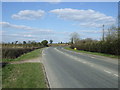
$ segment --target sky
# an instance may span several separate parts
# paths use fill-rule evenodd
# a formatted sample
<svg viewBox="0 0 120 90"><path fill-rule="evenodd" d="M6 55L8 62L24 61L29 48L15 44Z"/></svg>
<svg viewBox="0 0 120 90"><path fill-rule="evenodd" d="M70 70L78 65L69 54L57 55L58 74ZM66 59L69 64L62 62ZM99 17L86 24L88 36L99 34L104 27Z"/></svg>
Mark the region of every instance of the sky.
<svg viewBox="0 0 120 90"><path fill-rule="evenodd" d="M0 0L0 1L5 2L22 2L20 1L25 2L119 2L119 0Z"/></svg>
<svg viewBox="0 0 120 90"><path fill-rule="evenodd" d="M102 33L102 29L103 23L105 26L105 30L106 30L111 26L115 24L117 20L118 10L117 2L69 2L59 2L55 3L51 2L3 2L2 5L2 20L0 23L1 26L2 24L2 32L1 30L2 35L2 39L4 42L8 42L21 41L19 42L25 41L34 40L39 42L43 40L48 40L48 42L51 38L55 43L58 42L69 42L71 33L75 32L79 33L81 39L90 38L99 40L101 37Z"/></svg>

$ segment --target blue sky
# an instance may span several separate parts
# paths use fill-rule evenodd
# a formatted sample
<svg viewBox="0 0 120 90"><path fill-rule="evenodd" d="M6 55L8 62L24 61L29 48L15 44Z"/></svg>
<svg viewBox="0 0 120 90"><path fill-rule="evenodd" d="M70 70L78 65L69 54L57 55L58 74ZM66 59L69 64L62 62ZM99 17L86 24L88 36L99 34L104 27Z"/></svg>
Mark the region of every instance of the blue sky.
<svg viewBox="0 0 120 90"><path fill-rule="evenodd" d="M94 2L62 2L58 3L36 2L10 2L3 2L2 5L2 20L1 24L3 25L2 27L3 41L7 42L18 41L22 41L26 40L26 41L30 40L41 41L45 39L49 40L51 39L55 42L68 42L70 37L71 32L75 32L79 33L81 39L86 38L98 39L98 41L101 37L101 35L102 25L105 24L105 29L106 29L112 25L115 24L117 15L118 15L117 10L118 12L117 2L100 2L102 3Z"/></svg>

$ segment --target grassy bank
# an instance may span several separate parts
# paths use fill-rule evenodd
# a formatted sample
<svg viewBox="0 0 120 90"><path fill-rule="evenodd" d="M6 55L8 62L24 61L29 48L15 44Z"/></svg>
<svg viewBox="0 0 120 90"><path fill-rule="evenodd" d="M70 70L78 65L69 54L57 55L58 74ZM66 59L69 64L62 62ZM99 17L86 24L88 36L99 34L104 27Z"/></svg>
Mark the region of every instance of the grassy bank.
<svg viewBox="0 0 120 90"><path fill-rule="evenodd" d="M42 64L40 63L25 63L21 64L8 64L4 67L2 69L2 88L47 88L47 85L45 83L45 78L42 68ZM42 50L41 49L37 49L33 51L28 53L24 54L21 56L15 59L6 59L6 61L11 61L9 60L14 61L27 60L39 57L41 54Z"/></svg>
<svg viewBox="0 0 120 90"><path fill-rule="evenodd" d="M75 50L68 47L65 47L66 50L69 50L74 51L79 53L83 53L95 55L104 56L112 58L118 58L118 56L107 54L100 53L92 52L85 51L81 50Z"/></svg>
<svg viewBox="0 0 120 90"><path fill-rule="evenodd" d="M2 69L2 87L5 88L46 88L45 80L42 68L42 65L39 63L25 63L23 64L8 65L6 66Z"/></svg>
<svg viewBox="0 0 120 90"><path fill-rule="evenodd" d="M24 60L36 58L40 56L41 54L41 49L37 49L35 50L30 52L22 55L15 59L2 59L3 62L15 61Z"/></svg>
<svg viewBox="0 0 120 90"><path fill-rule="evenodd" d="M41 49L36 49L38 50L35 50L26 54L24 54L21 56L15 59L16 60L24 60L36 58L40 56L42 51Z"/></svg>

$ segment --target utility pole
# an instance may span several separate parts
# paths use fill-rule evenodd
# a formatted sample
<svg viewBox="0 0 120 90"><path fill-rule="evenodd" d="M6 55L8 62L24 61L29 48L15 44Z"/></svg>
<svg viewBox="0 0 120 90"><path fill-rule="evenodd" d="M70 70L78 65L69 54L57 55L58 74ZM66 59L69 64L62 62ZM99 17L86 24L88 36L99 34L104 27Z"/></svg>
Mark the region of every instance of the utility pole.
<svg viewBox="0 0 120 90"><path fill-rule="evenodd" d="M102 38L104 42L104 23L103 25L103 37Z"/></svg>

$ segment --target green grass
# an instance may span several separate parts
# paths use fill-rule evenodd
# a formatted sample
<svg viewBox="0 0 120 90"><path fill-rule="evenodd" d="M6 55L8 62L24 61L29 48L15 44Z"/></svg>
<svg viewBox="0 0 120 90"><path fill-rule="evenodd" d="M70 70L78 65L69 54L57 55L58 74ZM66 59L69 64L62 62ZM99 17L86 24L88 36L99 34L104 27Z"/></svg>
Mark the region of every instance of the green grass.
<svg viewBox="0 0 120 90"><path fill-rule="evenodd" d="M92 52L80 50L75 50L68 47L65 47L65 49L73 51L80 53L83 53L95 55L104 56L112 58L118 58L118 56L107 54L102 53Z"/></svg>
<svg viewBox="0 0 120 90"><path fill-rule="evenodd" d="M41 49L37 49L35 50L30 52L22 55L19 57L15 59L4 59L2 60L3 62L16 61L24 60L36 58L40 56L42 51Z"/></svg>
<svg viewBox="0 0 120 90"><path fill-rule="evenodd" d="M45 80L42 68L42 65L39 63L25 63L23 64L16 64L12 65L14 64L10 65L10 64L6 66L2 69L2 87L5 88L46 88Z"/></svg>
<svg viewBox="0 0 120 90"><path fill-rule="evenodd" d="M25 63L21 64L8 64L4 67L2 69L2 87L5 88L47 88L47 85L45 83L45 79L44 74L42 68L42 64L38 63ZM40 56L42 51L41 49L38 49L33 51L20 56L21 57L19 57L15 59L9 59L9 61L15 61L24 60L36 58ZM8 61L8 59L5 60Z"/></svg>
<svg viewBox="0 0 120 90"><path fill-rule="evenodd" d="M14 60L24 60L31 59L39 57L41 53L41 49L36 49L38 50L35 50L31 52L24 54Z"/></svg>

